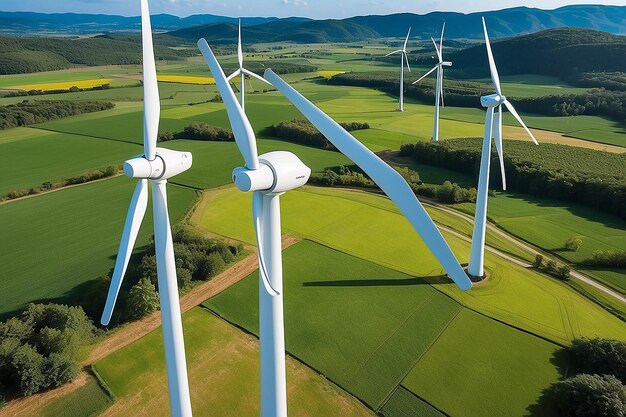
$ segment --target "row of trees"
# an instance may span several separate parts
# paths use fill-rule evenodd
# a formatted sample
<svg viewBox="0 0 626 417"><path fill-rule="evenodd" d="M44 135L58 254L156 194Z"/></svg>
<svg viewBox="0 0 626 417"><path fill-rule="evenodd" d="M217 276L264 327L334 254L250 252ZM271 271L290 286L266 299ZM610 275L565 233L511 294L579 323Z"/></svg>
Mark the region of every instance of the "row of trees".
<svg viewBox="0 0 626 417"><path fill-rule="evenodd" d="M533 267L561 280L566 281L570 279L570 269L566 264L559 265L555 260L549 259L544 264L544 259L541 254L537 254L533 263Z"/></svg>
<svg viewBox="0 0 626 417"><path fill-rule="evenodd" d="M615 154L583 148L552 144L542 144L541 149L526 141L505 141L505 167L508 189L540 197L548 197L558 200L579 203L626 219L626 173L623 168L626 164L626 154ZM453 141L423 142L401 146L401 156L410 156L417 162L446 168L477 177L480 163L482 139L458 139ZM492 169L492 182L499 184L499 173ZM495 151L492 155L492 166L498 166Z"/></svg>
<svg viewBox="0 0 626 417"><path fill-rule="evenodd" d="M201 122L199 123L192 123L184 128L182 132L161 132L158 137L158 141L167 141L177 139L186 139L210 141L234 141L235 139L231 130L213 126Z"/></svg>
<svg viewBox="0 0 626 417"><path fill-rule="evenodd" d="M87 88L80 88L76 86L72 86L66 89L42 90L39 89L11 91L3 94L3 97L14 97L33 96L55 94L74 93L78 92L91 91L96 91L107 90L111 88L109 83L101 85Z"/></svg>
<svg viewBox="0 0 626 417"><path fill-rule="evenodd" d="M336 149L320 131L307 120L301 119L292 119L294 120L280 122L279 124L270 126L267 130L267 134L281 139L287 141L301 144L321 149L337 151ZM339 124L348 131L369 129L369 123L354 122L343 122Z"/></svg>
<svg viewBox="0 0 626 417"><path fill-rule="evenodd" d="M592 258L585 260L584 263L588 265L608 267L626 268L626 251L612 251L608 250L604 251L602 250L598 250L593 253Z"/></svg>
<svg viewBox="0 0 626 417"><path fill-rule="evenodd" d="M0 395L30 395L42 390L57 387L70 381L76 376L79 370L79 364L77 360L77 351L80 346L90 343L99 332L80 307L71 307L53 304L31 304L21 315L0 323Z"/></svg>
<svg viewBox="0 0 626 417"><path fill-rule="evenodd" d="M63 187L65 186L79 184L94 181L100 179L111 177L119 172L119 168L114 166L109 166L104 168L85 172L77 176L64 179L59 182L46 181L37 187L32 187L28 189L16 190L11 191L3 197L0 197L0 201L5 200L9 200L27 196L28 195L35 195L47 191Z"/></svg>
<svg viewBox="0 0 626 417"><path fill-rule="evenodd" d="M81 114L106 110L114 108L114 104L110 102L100 101L80 101L58 100L37 100L35 101L25 100L20 103L4 106L0 106L0 130L5 129L29 125Z"/></svg>
<svg viewBox="0 0 626 417"><path fill-rule="evenodd" d="M205 238L188 226L181 226L173 231L174 250L176 263L176 269L179 288L184 291L188 290L192 287L194 282L209 280L223 270L226 266L234 261L243 251L243 245L229 245L219 240ZM157 269L156 258L154 252L154 242L151 241L146 252L132 257L119 298L119 303L112 320L112 325L139 319L159 308ZM84 296L80 303L90 317L96 319L101 315L110 282L110 276L104 276L99 278L85 291Z"/></svg>
<svg viewBox="0 0 626 417"><path fill-rule="evenodd" d="M612 416L619 417L626 416L626 387L622 384L626 383L626 342L608 339L595 338L597 339L576 339L568 350L576 375L554 385L554 393L556 404L562 417L587 417Z"/></svg>

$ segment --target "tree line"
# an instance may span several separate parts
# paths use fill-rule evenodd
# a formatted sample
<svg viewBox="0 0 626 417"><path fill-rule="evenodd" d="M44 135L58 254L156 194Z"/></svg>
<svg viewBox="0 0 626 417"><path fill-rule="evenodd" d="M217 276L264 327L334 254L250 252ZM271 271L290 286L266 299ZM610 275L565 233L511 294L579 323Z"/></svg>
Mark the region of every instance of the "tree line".
<svg viewBox="0 0 626 417"><path fill-rule="evenodd" d="M294 120L280 122L276 125L272 125L266 129L266 134L286 141L300 144L320 149L337 151L336 147L313 125L308 120L300 119L292 119ZM360 122L343 122L339 124L348 131L369 129L369 124Z"/></svg>
<svg viewBox="0 0 626 417"><path fill-rule="evenodd" d="M505 154L504 158L508 189L527 194L580 204L621 217L626 218L626 155L555 144L543 144L538 147L529 142L506 140L504 144ZM410 156L417 162L453 170L477 177L481 155L482 139L472 139L468 138L436 142L421 142L403 145L401 149L401 156ZM500 185L500 175L499 170L491 170L491 182ZM498 166L497 157L493 149L492 158L492 166Z"/></svg>
<svg viewBox="0 0 626 417"><path fill-rule="evenodd" d="M114 108L114 104L110 102L100 101L80 101L58 100L25 100L20 103L4 106L0 106L0 130L29 125L81 114L106 110Z"/></svg>
<svg viewBox="0 0 626 417"><path fill-rule="evenodd" d="M177 139L186 139L212 141L234 141L235 139L231 130L213 126L211 126L203 122L198 123L192 123L185 127L179 132L171 132L167 131L159 133L158 141L167 141Z"/></svg>

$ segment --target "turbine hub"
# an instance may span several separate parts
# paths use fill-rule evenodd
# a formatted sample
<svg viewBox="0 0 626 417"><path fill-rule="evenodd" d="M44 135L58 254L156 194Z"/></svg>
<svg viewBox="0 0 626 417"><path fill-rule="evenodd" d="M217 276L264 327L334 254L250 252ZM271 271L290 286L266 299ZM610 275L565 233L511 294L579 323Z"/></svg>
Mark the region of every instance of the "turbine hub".
<svg viewBox="0 0 626 417"><path fill-rule="evenodd" d="M444 61L440 64L441 66L452 67L452 62L448 61Z"/></svg>
<svg viewBox="0 0 626 417"><path fill-rule="evenodd" d="M189 152L181 152L157 147L155 159L151 161L141 155L125 161L123 168L125 175L131 178L157 180L163 180L171 178L189 169L192 164L192 154Z"/></svg>
<svg viewBox="0 0 626 417"><path fill-rule="evenodd" d="M506 97L498 94L494 94L490 95L481 97L481 105L484 107L488 108L492 107L496 107L506 101Z"/></svg>
<svg viewBox="0 0 626 417"><path fill-rule="evenodd" d="M311 169L305 165L297 156L290 152L282 151L275 151L261 155L259 158L260 167L256 170L250 170L244 167L234 168L232 176L234 182L239 189L244 192L255 191L261 191L278 194L297 188L305 184L308 180L311 173Z"/></svg>

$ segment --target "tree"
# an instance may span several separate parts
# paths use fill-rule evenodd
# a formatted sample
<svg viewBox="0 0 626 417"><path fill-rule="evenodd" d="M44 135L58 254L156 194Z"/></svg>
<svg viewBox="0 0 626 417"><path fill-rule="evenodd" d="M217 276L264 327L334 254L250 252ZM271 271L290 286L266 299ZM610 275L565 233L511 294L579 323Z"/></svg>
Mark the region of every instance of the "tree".
<svg viewBox="0 0 626 417"><path fill-rule="evenodd" d="M570 269L567 265L563 265L558 268L558 277L563 280L566 281L570 279Z"/></svg>
<svg viewBox="0 0 626 417"><path fill-rule="evenodd" d="M130 319L138 319L142 318L156 310L159 306L159 297L154 285L148 278L145 277L140 279L138 283L131 288L127 301L126 313Z"/></svg>
<svg viewBox="0 0 626 417"><path fill-rule="evenodd" d="M189 270L188 270L184 268L176 268L176 271L178 283L178 288L185 290L189 289L191 286L192 276Z"/></svg>
<svg viewBox="0 0 626 417"><path fill-rule="evenodd" d="M14 371L14 377L17 381L19 390L22 395L30 395L39 391L47 385L45 381L45 376L43 372L43 366L44 360L43 356L34 349L31 345L26 344L17 348L13 354L11 364Z"/></svg>
<svg viewBox="0 0 626 417"><path fill-rule="evenodd" d="M577 237L571 237L565 241L565 249L569 250L567 251L577 252L582 244L582 239L581 239Z"/></svg>
<svg viewBox="0 0 626 417"><path fill-rule="evenodd" d="M156 284L158 279L157 272L157 267L156 256L145 254L141 261L140 268L141 275L150 279L152 282Z"/></svg>
<svg viewBox="0 0 626 417"><path fill-rule="evenodd" d="M599 338L589 339L583 338L581 339L575 339L569 349L575 366L578 371L583 373L606 374L612 375L619 379L622 383L626 382L626 342L603 338Z"/></svg>
<svg viewBox="0 0 626 417"><path fill-rule="evenodd" d="M546 271L552 274L556 272L557 272L557 262L553 260L548 260L546 264Z"/></svg>
<svg viewBox="0 0 626 417"><path fill-rule="evenodd" d="M200 273L201 279L207 280L212 277L224 268L225 263L222 257L217 253L213 253L208 255L200 268Z"/></svg>
<svg viewBox="0 0 626 417"><path fill-rule="evenodd" d="M76 360L66 353L52 353L45 361L43 365L43 372L46 377L46 388L55 388L71 381L79 373L79 366Z"/></svg>
<svg viewBox="0 0 626 417"><path fill-rule="evenodd" d="M611 375L598 376L598 375L581 374L557 383L555 387L555 398L557 406L563 416L570 417L622 417L626 416L626 393L624 387L618 379Z"/></svg>
<svg viewBox="0 0 626 417"><path fill-rule="evenodd" d="M535 259L533 263L533 267L538 269L542 267L543 263L543 256L540 254L536 254Z"/></svg>

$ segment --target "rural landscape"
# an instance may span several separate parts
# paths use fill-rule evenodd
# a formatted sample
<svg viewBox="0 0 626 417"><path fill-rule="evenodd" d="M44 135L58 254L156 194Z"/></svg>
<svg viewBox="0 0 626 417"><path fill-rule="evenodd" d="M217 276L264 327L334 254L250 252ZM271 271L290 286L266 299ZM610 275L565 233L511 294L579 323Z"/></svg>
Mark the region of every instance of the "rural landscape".
<svg viewBox="0 0 626 417"><path fill-rule="evenodd" d="M163 235L172 243L173 302L182 314L182 346L193 416L285 417L266 412L261 399L267 387L263 369L264 293L283 310L287 413L293 417L626 417L626 6L573 5L547 10L519 7L495 11L369 14L366 6L354 17L335 19L245 17L190 13L189 18L151 12L138 0L127 17L115 15L0 11L0 417L179 416L173 409L168 331L176 334L176 311L164 310ZM275 150L292 153L308 168L305 185L275 192L282 197L274 253L282 254L282 280L276 288L276 258L264 257L260 242L269 247L268 226L259 227L253 172L265 163L280 180L270 156ZM378 176L384 165L427 213L417 222ZM429 217L464 271L465 289L423 225ZM143 197L148 208L133 241L128 223ZM161 176L139 175L140 163L155 162L154 151L164 161ZM194 157L170 178L168 154ZM354 159L351 148L376 161L378 171ZM242 143L242 131L256 143L250 154ZM153 41L156 78L148 76ZM252 179L247 191L241 184L242 171ZM154 144L147 138L155 120Z"/></svg>

